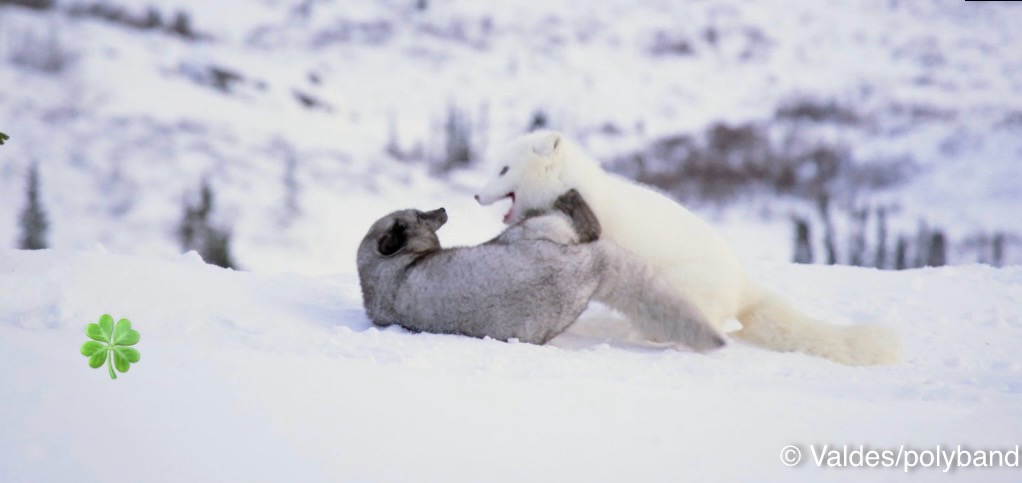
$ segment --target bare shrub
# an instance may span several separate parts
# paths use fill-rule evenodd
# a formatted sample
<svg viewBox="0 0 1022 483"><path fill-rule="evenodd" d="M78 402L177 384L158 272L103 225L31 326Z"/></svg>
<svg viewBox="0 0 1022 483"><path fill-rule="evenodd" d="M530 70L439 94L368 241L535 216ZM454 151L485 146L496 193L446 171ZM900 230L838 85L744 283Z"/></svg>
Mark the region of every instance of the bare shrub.
<svg viewBox="0 0 1022 483"><path fill-rule="evenodd" d="M48 217L40 199L40 182L37 164L33 163L29 169L26 185L26 197L25 204L20 214L19 221L21 231L18 244L19 249L34 250L48 248L48 236L49 226Z"/></svg>
<svg viewBox="0 0 1022 483"><path fill-rule="evenodd" d="M938 267L946 265L947 261L947 240L942 230L932 233L927 241L926 250L927 255L926 257L925 266L932 267Z"/></svg>
<svg viewBox="0 0 1022 483"><path fill-rule="evenodd" d="M866 238L866 229L870 211L866 207L852 210L851 216L853 223L852 223L848 249L848 265L855 266L866 266L866 255L867 251Z"/></svg>
<svg viewBox="0 0 1022 483"><path fill-rule="evenodd" d="M980 263L984 263L999 267L1012 262L1009 258L1009 250L1013 245L1015 254L1022 246L1022 237L1015 234L1000 232L978 232L964 238L956 248L959 258L976 261ZM1019 262L1016 257L1015 264Z"/></svg>
<svg viewBox="0 0 1022 483"><path fill-rule="evenodd" d="M162 12L151 6L140 12L136 12L122 6L100 1L89 3L76 3L70 6L67 11L70 16L93 18L136 29L143 30L162 31L187 40L195 40L208 37L197 32L192 25L191 15L187 12L181 10L174 12L172 20L168 23L164 23Z"/></svg>
<svg viewBox="0 0 1022 483"><path fill-rule="evenodd" d="M895 258L895 264L894 268L897 270L901 270L909 268L908 247L908 241L904 236L900 236L896 245Z"/></svg>
<svg viewBox="0 0 1022 483"><path fill-rule="evenodd" d="M884 269L888 267L888 255L887 238L888 228L887 223L888 209L884 207L879 207L876 212L877 220L877 232L876 249L874 259L873 266L877 268Z"/></svg>
<svg viewBox="0 0 1022 483"><path fill-rule="evenodd" d="M826 100L805 96L795 96L781 102L775 113L775 118L783 120L800 120L818 123L855 124L861 120L859 115L852 108L846 107L834 100Z"/></svg>
<svg viewBox="0 0 1022 483"><path fill-rule="evenodd" d="M174 16L174 18L167 28L168 31L180 37L187 39L197 39L199 36L193 28L190 14L184 11L177 11Z"/></svg>
<svg viewBox="0 0 1022 483"><path fill-rule="evenodd" d="M695 49L692 41L687 36L662 30L655 33L654 39L648 49L651 54L658 56L688 56L695 54Z"/></svg>
<svg viewBox="0 0 1022 483"><path fill-rule="evenodd" d="M211 88L228 95L243 95L257 91L264 91L266 87L265 81L250 78L235 69L215 64L205 65L199 64L181 63L178 68L179 72L195 83L199 85ZM309 97L306 107L319 106L318 102L315 98ZM299 96L302 92L295 90L296 100L305 105L303 101Z"/></svg>
<svg viewBox="0 0 1022 483"><path fill-rule="evenodd" d="M54 0L0 0L0 5L14 5L39 10L47 10L53 8L55 3Z"/></svg>
<svg viewBox="0 0 1022 483"><path fill-rule="evenodd" d="M230 250L231 238L231 232L229 228L219 225L214 222L215 199L213 191L207 180L203 180L200 189L199 200L194 204L186 201L183 216L178 228L178 236L182 249L186 251L195 250L206 262L225 268L237 268Z"/></svg>
<svg viewBox="0 0 1022 483"><path fill-rule="evenodd" d="M341 18L335 21L333 25L317 32L312 38L311 43L313 47L320 48L337 43L361 43L371 45L381 45L391 40L395 34L395 28L389 20L381 19L377 20L355 21Z"/></svg>
<svg viewBox="0 0 1022 483"><path fill-rule="evenodd" d="M469 114L464 110L451 103L448 108L443 125L443 134L444 146L437 167L440 172L446 172L470 166L475 160L477 155L473 143L473 125Z"/></svg>
<svg viewBox="0 0 1022 483"><path fill-rule="evenodd" d="M867 207L853 208L846 213L850 220L847 234L849 241L840 254L833 241L836 237L825 198L821 198L819 206L824 233L824 248L827 252L826 263L833 264L842 258L847 265L900 270L927 267L939 267L953 263L985 263L999 267L1005 260L1005 244L1008 239L1022 240L1003 233L990 234L981 232L961 239L957 244L952 242L943 229L930 227L924 220L920 220L914 232L897 234L892 252L888 247L888 218L891 207L880 207L874 211ZM811 253L811 245L806 245L813 226L809 220L797 216L792 219L796 228L795 251L795 261L800 263L807 258L806 252ZM868 219L871 212L876 212L878 236L871 247L868 243L865 234ZM875 254L872 258L866 256L871 252Z"/></svg>
<svg viewBox="0 0 1022 483"><path fill-rule="evenodd" d="M492 18L484 16L480 18L453 18L442 21L435 19L428 21L419 22L416 27L419 33L449 42L460 44L478 50L484 50L489 48L493 29L493 22Z"/></svg>
<svg viewBox="0 0 1022 483"><path fill-rule="evenodd" d="M830 201L830 197L822 192L817 200L817 207L824 225L824 248L826 252L826 264L831 265L836 264L838 259L837 254L835 230L831 218Z"/></svg>
<svg viewBox="0 0 1022 483"><path fill-rule="evenodd" d="M333 106L318 97L301 90L293 89L292 93L294 97L299 103L303 107L310 110L321 110L327 112L333 112Z"/></svg>
<svg viewBox="0 0 1022 483"><path fill-rule="evenodd" d="M813 263L813 253L811 241L811 231L809 223L805 218L799 217L794 218L795 230L795 245L793 263L808 264Z"/></svg>
<svg viewBox="0 0 1022 483"><path fill-rule="evenodd" d="M277 137L270 143L270 150L275 157L279 157L282 161L283 167L281 181L284 193L280 221L280 225L284 227L290 226L296 218L300 216L302 212L300 202L302 187L298 179L298 174L300 158L294 146L283 137Z"/></svg>
<svg viewBox="0 0 1022 483"><path fill-rule="evenodd" d="M16 29L11 32L9 47L7 54L9 61L16 65L49 75L58 75L64 72L74 60L74 54L64 46L59 37L59 32L57 28L48 28L43 34L33 28L27 27L20 30Z"/></svg>

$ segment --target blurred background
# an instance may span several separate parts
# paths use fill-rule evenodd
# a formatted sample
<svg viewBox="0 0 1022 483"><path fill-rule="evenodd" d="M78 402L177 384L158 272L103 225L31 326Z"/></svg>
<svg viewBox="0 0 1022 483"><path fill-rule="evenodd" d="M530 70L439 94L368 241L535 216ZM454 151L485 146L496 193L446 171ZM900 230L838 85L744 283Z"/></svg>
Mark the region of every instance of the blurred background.
<svg viewBox="0 0 1022 483"><path fill-rule="evenodd" d="M479 207L471 196L491 172L488 154L506 140L539 127L562 130L611 170L670 193L719 228L746 261L840 264L895 269L969 263L1022 264L1022 4L991 2L868 0L854 2L607 0L488 1L470 0L0 0L0 129L12 138L0 147L0 243L15 248L76 248L171 257L196 249L207 261L240 269L324 274L354 271L355 249L371 222L394 209L447 207L452 219L441 233L444 244L478 243L498 233L505 206Z"/></svg>

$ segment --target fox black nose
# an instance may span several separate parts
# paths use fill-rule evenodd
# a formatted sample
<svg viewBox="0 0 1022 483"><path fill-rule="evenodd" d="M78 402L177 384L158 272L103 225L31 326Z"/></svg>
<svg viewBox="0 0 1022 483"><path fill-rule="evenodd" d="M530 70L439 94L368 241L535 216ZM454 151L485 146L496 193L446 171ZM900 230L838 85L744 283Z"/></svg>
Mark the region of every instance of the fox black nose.
<svg viewBox="0 0 1022 483"><path fill-rule="evenodd" d="M441 224L446 223L448 216L446 212L445 208L441 207L441 208L425 213L425 218L439 222Z"/></svg>
<svg viewBox="0 0 1022 483"><path fill-rule="evenodd" d="M477 193L476 195L474 195L475 200L478 202L480 202L480 197Z"/></svg>

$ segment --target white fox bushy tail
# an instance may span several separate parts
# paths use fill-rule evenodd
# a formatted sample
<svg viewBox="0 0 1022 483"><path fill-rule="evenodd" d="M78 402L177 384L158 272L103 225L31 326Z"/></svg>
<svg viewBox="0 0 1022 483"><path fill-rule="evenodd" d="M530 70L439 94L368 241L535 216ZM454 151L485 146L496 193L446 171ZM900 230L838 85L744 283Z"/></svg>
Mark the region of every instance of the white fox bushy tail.
<svg viewBox="0 0 1022 483"><path fill-rule="evenodd" d="M698 351L710 351L726 345L726 338L713 326L699 309L665 281L655 275L652 269L644 263L609 241L602 240L593 243L600 244L605 264L599 287L595 295L595 299L625 314L636 327L654 341L679 343Z"/></svg>
<svg viewBox="0 0 1022 483"><path fill-rule="evenodd" d="M874 365L895 363L899 358L899 346L896 334L888 329L873 325L847 326L836 326L806 316L776 294L750 282L745 300L749 301L737 316L743 327L732 335L749 343L782 352L795 351L826 358L839 363L849 365Z"/></svg>

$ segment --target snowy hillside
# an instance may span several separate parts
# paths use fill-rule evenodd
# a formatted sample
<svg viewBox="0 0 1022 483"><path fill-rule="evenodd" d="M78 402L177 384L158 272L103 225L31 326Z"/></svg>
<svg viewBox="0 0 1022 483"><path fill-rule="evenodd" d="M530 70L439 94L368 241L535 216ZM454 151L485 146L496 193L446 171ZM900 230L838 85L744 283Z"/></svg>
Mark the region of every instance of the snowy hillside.
<svg viewBox="0 0 1022 483"><path fill-rule="evenodd" d="M905 361L892 367L853 368L802 355L773 353L735 343L709 356L653 347L631 340L619 321L596 309L549 347L373 329L362 313L357 281L350 274L318 278L234 272L199 263L194 254L162 259L63 250L32 252L0 251L0 352L3 356L0 467L2 481L702 481L903 481L903 469L819 469L812 463L809 444L925 449L960 444L975 449L1013 448L1018 442L1022 399L1022 268L994 269L978 266L886 272L865 269L760 265L753 270L814 314L844 325L880 321L902 333ZM78 351L86 325L105 313L130 318L141 335L141 360L112 382L104 369L92 370ZM959 468L945 475L940 468L911 469L912 481L1016 481L1019 469ZM780 462L780 450L791 443L803 449L803 464L791 469Z"/></svg>
<svg viewBox="0 0 1022 483"><path fill-rule="evenodd" d="M965 446L974 450L1011 450L1022 442L1022 67L1022 3L935 0L791 1L551 0L0 0L0 131L9 135L0 157L0 483L84 481L902 481L902 468L817 468L811 445L865 445L878 450ZM482 242L497 234L506 204L481 208L472 196L490 174L488 153L506 140L540 126L562 130L610 169L661 188L717 227L756 277L818 317L839 324L882 323L901 334L903 362L889 367L846 367L804 355L773 353L735 342L708 356L646 344L615 315L597 306L547 347L373 328L363 313L355 268L355 249L371 223L394 209L446 207L451 219L439 234L445 246ZM895 269L893 252L924 262L923 241L947 250L947 268L894 271L789 264L799 220L819 264L826 238L819 226L832 224L842 264L856 246ZM141 360L114 382L79 353L86 327L105 313L130 319L140 334ZM214 204L209 214L240 270L221 270L182 248L205 181ZM915 467L908 477L918 481L1019 481L1020 469ZM48 250L20 251L22 212L46 213ZM793 469L780 461L788 444L801 448L803 462Z"/></svg>
<svg viewBox="0 0 1022 483"><path fill-rule="evenodd" d="M0 127L13 138L0 152L0 238L13 244L28 164L40 163L43 199L52 220L51 246L69 248L99 242L120 253L179 254L175 231L186 198L195 196L201 178L208 178L219 196L218 216L230 224L239 265L249 269L326 274L353 270L352 252L365 227L380 214L396 208L445 206L453 213L449 236L460 242L480 241L496 230L502 208L481 209L471 201L487 150L534 125L537 115L584 144L601 160L609 161L678 135L701 139L714 126L764 125L773 137L794 133L806 142L843 145L857 164L903 162L914 175L894 188L854 195L852 201L892 206L892 231L910 233L921 220L946 230L957 248L973 235L1006 231L1012 244L1008 261L1022 262L1021 218L1015 214L1022 201L1015 180L1022 178L1022 58L1015 47L1022 42L1022 6L980 2L874 0L848 3L727 1L717 2L622 1L490 2L465 1L156 0L145 2L60 0L48 11L0 5ZM714 218L747 259L791 260L791 201L768 195L734 200L730 207L695 206L704 215ZM429 175L444 150L443 129L452 109L471 127L475 164L446 178Z"/></svg>

